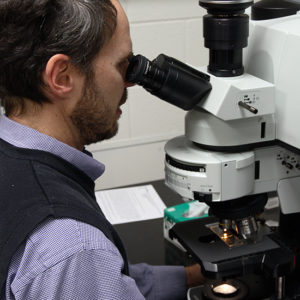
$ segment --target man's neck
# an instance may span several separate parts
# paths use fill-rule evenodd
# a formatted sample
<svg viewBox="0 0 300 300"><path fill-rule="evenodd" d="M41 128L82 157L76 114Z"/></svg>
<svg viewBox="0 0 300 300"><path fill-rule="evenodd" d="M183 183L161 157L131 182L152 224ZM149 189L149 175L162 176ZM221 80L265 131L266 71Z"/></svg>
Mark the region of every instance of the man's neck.
<svg viewBox="0 0 300 300"><path fill-rule="evenodd" d="M10 119L23 125L34 129L42 133L52 137L68 145L81 151L85 147L80 140L77 128L74 125L64 110L50 103L44 103L41 105L32 104L36 107L28 109L25 109L23 113L17 114L12 114L8 116Z"/></svg>

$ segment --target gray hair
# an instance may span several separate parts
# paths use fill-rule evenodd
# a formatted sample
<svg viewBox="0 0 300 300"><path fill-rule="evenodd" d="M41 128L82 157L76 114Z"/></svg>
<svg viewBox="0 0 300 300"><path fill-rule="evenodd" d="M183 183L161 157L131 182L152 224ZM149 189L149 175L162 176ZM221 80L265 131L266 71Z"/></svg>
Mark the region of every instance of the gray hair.
<svg viewBox="0 0 300 300"><path fill-rule="evenodd" d="M21 104L23 98L27 98L38 103L48 100L42 92L42 74L49 59L56 54L64 54L70 57L72 63L87 76L91 75L92 70L91 66L94 58L111 37L116 27L116 9L109 0L1 0L0 6L0 96L7 115L17 103Z"/></svg>

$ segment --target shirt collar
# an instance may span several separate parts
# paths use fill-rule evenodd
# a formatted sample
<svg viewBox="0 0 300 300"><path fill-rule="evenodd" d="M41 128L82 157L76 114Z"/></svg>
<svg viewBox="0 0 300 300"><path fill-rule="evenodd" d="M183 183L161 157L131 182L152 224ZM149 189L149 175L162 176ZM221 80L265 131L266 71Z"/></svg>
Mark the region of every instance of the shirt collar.
<svg viewBox="0 0 300 300"><path fill-rule="evenodd" d="M17 147L31 149L46 151L58 156L71 163L84 172L94 181L103 174L105 167L104 165L96 160L90 155L88 155L86 151L82 152L47 135L41 133L29 127L23 125L10 119L3 115L0 117L0 138L9 143Z"/></svg>

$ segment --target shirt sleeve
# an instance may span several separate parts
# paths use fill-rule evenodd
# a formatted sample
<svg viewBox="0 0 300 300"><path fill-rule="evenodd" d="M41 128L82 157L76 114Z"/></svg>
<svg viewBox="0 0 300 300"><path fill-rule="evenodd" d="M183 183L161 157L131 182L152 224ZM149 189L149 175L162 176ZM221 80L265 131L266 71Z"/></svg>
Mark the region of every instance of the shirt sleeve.
<svg viewBox="0 0 300 300"><path fill-rule="evenodd" d="M144 263L140 264L129 265L129 269L130 275L135 280L138 287L141 292L147 300L181 300L186 299L186 277L184 267L180 266L152 266Z"/></svg>
<svg viewBox="0 0 300 300"><path fill-rule="evenodd" d="M10 266L7 284L6 300L31 300L35 299L60 300L136 300L144 299L152 300L177 300L186 299L186 281L184 267L164 266L151 266L147 264L129 265L129 277L122 273L124 262L120 253L113 243L105 237L99 229L87 224L71 219L51 219L41 224L15 254Z"/></svg>
<svg viewBox="0 0 300 300"><path fill-rule="evenodd" d="M113 252L109 252L97 249L98 250L87 250L77 253L46 270L40 274L27 284L14 293L16 300L31 299L64 300L68 299L77 300L136 300L145 299L137 287L134 279L121 273L123 262L121 256Z"/></svg>

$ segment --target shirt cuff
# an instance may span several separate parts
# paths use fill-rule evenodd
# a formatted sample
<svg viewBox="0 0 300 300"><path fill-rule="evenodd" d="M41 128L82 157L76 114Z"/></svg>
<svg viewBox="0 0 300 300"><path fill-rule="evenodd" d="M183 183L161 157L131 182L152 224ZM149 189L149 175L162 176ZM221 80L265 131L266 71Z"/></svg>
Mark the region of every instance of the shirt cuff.
<svg viewBox="0 0 300 300"><path fill-rule="evenodd" d="M172 299L177 300L186 299L187 288L186 283L186 275L185 270L183 266L153 266L153 273L155 280L155 287L157 290L157 295L160 295L159 299ZM167 298L161 297L161 296L166 294Z"/></svg>

